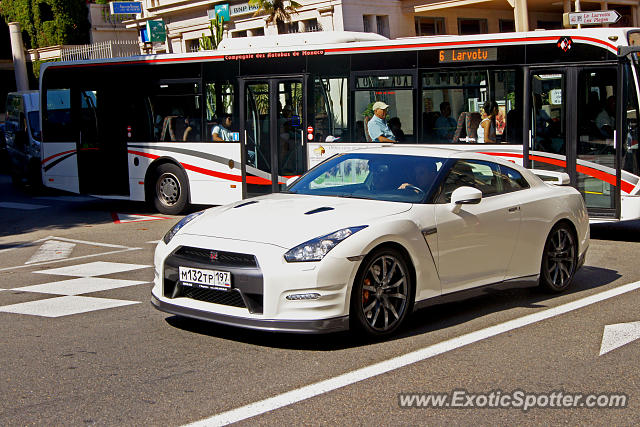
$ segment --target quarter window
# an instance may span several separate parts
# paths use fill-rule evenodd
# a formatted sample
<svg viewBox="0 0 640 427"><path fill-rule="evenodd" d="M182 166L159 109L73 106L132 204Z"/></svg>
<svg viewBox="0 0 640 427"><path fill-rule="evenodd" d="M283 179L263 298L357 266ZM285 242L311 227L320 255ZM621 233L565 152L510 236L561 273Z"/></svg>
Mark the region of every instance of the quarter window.
<svg viewBox="0 0 640 427"><path fill-rule="evenodd" d="M524 177L517 171L511 168L504 166L500 165L501 173L502 171L501 177L503 181L503 192L508 192L522 190L530 187L528 183Z"/></svg>

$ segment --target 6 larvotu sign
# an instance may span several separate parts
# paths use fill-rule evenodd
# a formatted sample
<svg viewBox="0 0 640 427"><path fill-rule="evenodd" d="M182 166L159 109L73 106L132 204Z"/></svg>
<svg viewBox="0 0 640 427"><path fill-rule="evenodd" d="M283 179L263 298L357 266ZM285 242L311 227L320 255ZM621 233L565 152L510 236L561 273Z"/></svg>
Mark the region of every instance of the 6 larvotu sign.
<svg viewBox="0 0 640 427"><path fill-rule="evenodd" d="M493 47L487 48L456 49L440 50L438 54L439 63L458 63L462 62L469 63L475 62L496 61L497 59L497 48Z"/></svg>

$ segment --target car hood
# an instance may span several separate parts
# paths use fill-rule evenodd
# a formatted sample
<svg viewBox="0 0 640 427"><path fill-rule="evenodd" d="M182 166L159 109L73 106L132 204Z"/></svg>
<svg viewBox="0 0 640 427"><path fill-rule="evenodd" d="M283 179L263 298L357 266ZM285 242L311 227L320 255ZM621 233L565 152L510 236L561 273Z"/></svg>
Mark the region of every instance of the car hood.
<svg viewBox="0 0 640 427"><path fill-rule="evenodd" d="M273 244L289 249L311 239L351 226L368 225L378 218L401 213L411 210L412 204L371 200L289 194L272 194L242 201L221 207L211 209L183 228L182 233L189 234Z"/></svg>

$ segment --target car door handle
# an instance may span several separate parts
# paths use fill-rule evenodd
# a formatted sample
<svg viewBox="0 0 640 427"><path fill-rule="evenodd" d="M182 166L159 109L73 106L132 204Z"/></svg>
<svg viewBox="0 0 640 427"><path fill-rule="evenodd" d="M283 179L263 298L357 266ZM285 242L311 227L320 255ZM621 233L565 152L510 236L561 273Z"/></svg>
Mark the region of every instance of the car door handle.
<svg viewBox="0 0 640 427"><path fill-rule="evenodd" d="M520 211L520 206L516 206L508 208L508 212L510 213Z"/></svg>

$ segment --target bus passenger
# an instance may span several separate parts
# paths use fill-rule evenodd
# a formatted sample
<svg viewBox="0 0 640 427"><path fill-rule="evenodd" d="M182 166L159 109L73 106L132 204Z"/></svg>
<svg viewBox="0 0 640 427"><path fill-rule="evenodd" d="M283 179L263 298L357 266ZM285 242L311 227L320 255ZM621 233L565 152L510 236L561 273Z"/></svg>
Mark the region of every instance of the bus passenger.
<svg viewBox="0 0 640 427"><path fill-rule="evenodd" d="M370 138L375 142L397 142L391 130L385 120L387 113L388 106L385 102L378 101L373 104L372 108L375 116L369 120L367 125Z"/></svg>
<svg viewBox="0 0 640 427"><path fill-rule="evenodd" d="M213 141L232 141L233 139L231 133L230 128L232 124L232 116L229 114L222 114L220 124L216 125L212 130L212 137Z"/></svg>
<svg viewBox="0 0 640 427"><path fill-rule="evenodd" d="M477 134L477 143L496 143L496 117L499 112L499 108L496 102L487 100L484 104L483 109L484 111L483 118L478 127Z"/></svg>
<svg viewBox="0 0 640 427"><path fill-rule="evenodd" d="M448 143L452 142L454 134L456 130L457 124L456 120L451 116L451 107L449 101L445 101L440 104L440 115L435 121L435 132L437 137L439 141L445 141Z"/></svg>

